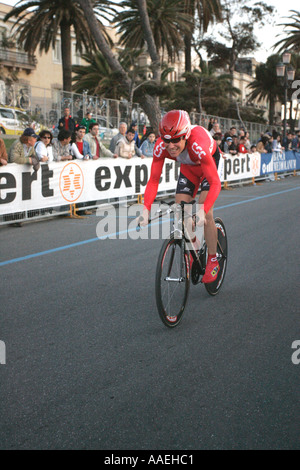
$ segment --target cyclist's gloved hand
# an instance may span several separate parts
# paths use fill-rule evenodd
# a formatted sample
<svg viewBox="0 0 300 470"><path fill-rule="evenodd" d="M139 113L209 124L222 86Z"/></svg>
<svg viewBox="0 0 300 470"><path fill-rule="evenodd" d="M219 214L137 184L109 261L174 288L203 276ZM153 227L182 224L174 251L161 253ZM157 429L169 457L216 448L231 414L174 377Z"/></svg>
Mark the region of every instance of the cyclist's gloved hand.
<svg viewBox="0 0 300 470"><path fill-rule="evenodd" d="M145 207L142 214L142 215L136 219L137 221L137 225L141 226L145 226L148 225L149 221L149 212Z"/></svg>

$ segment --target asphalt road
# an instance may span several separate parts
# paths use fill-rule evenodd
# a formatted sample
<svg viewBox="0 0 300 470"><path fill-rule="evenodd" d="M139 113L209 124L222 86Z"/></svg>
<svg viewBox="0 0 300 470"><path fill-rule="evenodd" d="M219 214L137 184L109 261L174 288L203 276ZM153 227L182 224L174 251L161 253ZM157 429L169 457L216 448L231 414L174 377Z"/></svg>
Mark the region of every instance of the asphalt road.
<svg viewBox="0 0 300 470"><path fill-rule="evenodd" d="M76 220L62 218L26 224L21 228L0 227L0 285L1 305L0 338L6 345L6 365L0 365L0 449L145 449L154 450L233 449L300 449L300 366L292 362L292 343L300 338L299 311L300 291L299 287L300 177L290 177L283 180L221 192L214 212L225 221L229 239L229 258L226 279L217 297L210 297L202 286L191 286L188 304L181 324L171 331L162 324L156 311L154 288L155 267L162 240L98 240L96 236L97 216Z"/></svg>

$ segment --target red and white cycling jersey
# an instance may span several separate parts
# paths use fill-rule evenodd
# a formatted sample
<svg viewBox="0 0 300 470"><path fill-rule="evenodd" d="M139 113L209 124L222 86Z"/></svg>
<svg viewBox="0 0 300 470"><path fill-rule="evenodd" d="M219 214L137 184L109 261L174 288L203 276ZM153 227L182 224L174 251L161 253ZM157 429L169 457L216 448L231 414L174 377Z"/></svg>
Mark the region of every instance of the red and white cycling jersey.
<svg viewBox="0 0 300 470"><path fill-rule="evenodd" d="M147 184L144 197L144 205L149 211L156 196L165 158L175 160L181 163L180 171L190 179L192 175L192 181L195 185L199 185L202 180L206 178L210 186L210 188L204 204L204 210L206 214L214 203L217 198L221 188L221 185L215 162L212 156L215 152L217 148L216 142L208 131L204 128L200 126L193 126L190 137L188 138L186 147L178 157L171 157L167 151L163 141L160 137L156 142L153 153L153 159L150 178Z"/></svg>

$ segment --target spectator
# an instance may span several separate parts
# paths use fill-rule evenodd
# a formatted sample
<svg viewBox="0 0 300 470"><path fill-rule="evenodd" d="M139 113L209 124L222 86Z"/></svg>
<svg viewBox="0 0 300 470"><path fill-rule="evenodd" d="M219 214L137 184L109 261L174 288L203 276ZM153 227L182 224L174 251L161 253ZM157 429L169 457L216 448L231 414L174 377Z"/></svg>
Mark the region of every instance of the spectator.
<svg viewBox="0 0 300 470"><path fill-rule="evenodd" d="M233 141L232 137L227 137L225 142L224 145L224 152L225 154L236 155L237 153L237 151L233 143Z"/></svg>
<svg viewBox="0 0 300 470"><path fill-rule="evenodd" d="M89 111L87 111L84 120L83 118L80 125L85 127L86 129L86 133L90 132L89 131L89 128L92 123L96 123L95 119L92 118L92 113Z"/></svg>
<svg viewBox="0 0 300 470"><path fill-rule="evenodd" d="M300 131L299 129L296 133L296 135L298 139L298 150L299 152L300 144Z"/></svg>
<svg viewBox="0 0 300 470"><path fill-rule="evenodd" d="M120 139L124 139L126 134L127 128L127 124L124 122L120 122L119 127L119 133L112 138L110 144L109 149L113 154L116 153L115 150L117 143Z"/></svg>
<svg viewBox="0 0 300 470"><path fill-rule="evenodd" d="M70 146L71 136L71 132L67 130L62 129L59 133L57 139L53 139L52 143L53 149L53 157L55 161L61 161L72 160L73 156L71 155Z"/></svg>
<svg viewBox="0 0 300 470"><path fill-rule="evenodd" d="M218 146L220 147L222 142L222 134L220 132L216 132L213 136L213 139L216 140Z"/></svg>
<svg viewBox="0 0 300 470"><path fill-rule="evenodd" d="M125 137L120 139L117 144L116 146L116 150L115 151L118 156L123 158L130 159L135 156L140 156L141 158L145 158L141 151L136 145L134 139L135 132L134 129L129 128L127 132Z"/></svg>
<svg viewBox="0 0 300 470"><path fill-rule="evenodd" d="M238 147L238 153L244 154L248 153L248 149L247 151L245 144L246 140L246 136L244 135L240 137Z"/></svg>
<svg viewBox="0 0 300 470"><path fill-rule="evenodd" d="M92 159L92 156L90 148L89 143L84 139L86 131L85 126L81 125L76 128L75 137L71 144L71 152L75 158L82 160L87 160ZM76 205L77 209L82 208L82 210L78 211L78 215L92 215L92 210L83 209L87 206L92 206L96 205L96 201L90 201L88 202L80 203Z"/></svg>
<svg viewBox="0 0 300 470"><path fill-rule="evenodd" d="M91 158L92 160L92 156L89 144L84 138L86 131L85 126L81 125L77 127L75 132L75 136L71 144L71 153L74 157L75 158L83 160L87 160Z"/></svg>
<svg viewBox="0 0 300 470"><path fill-rule="evenodd" d="M298 151L299 149L300 139L299 130L296 135L294 132L292 140L292 150L294 151Z"/></svg>
<svg viewBox="0 0 300 470"><path fill-rule="evenodd" d="M268 149L269 141L269 136L265 134L261 138L258 142L257 145L257 151L260 153L268 153L269 147Z"/></svg>
<svg viewBox="0 0 300 470"><path fill-rule="evenodd" d="M99 127L98 123L91 123L89 126L89 133L84 136L84 140L87 141L90 147L91 154L93 159L95 160L101 157L112 157L116 158L118 154L113 154L110 150L105 147L101 141L99 134Z"/></svg>
<svg viewBox="0 0 300 470"><path fill-rule="evenodd" d="M5 165L7 165L8 157L4 141L0 137L0 166Z"/></svg>
<svg viewBox="0 0 300 470"><path fill-rule="evenodd" d="M226 131L223 136L222 142L220 147L222 151L226 151L223 149L225 148L225 144L227 137L229 137L233 138L234 135L236 135L236 128L233 126L232 126L229 131Z"/></svg>
<svg viewBox="0 0 300 470"><path fill-rule="evenodd" d="M265 148L267 151L267 153L272 153L272 149L273 141L274 140L272 134L270 137L268 134L268 140L266 144L265 143Z"/></svg>
<svg viewBox="0 0 300 470"><path fill-rule="evenodd" d="M156 136L154 132L152 131L150 131L146 139L142 144L140 148L141 151L144 156L145 154L145 157L153 157L153 152L156 139Z"/></svg>
<svg viewBox="0 0 300 470"><path fill-rule="evenodd" d="M36 154L40 162L49 162L53 161L52 141L53 137L52 133L51 132L46 130L42 130L39 135L39 139L34 146Z"/></svg>
<svg viewBox="0 0 300 470"><path fill-rule="evenodd" d="M236 155L238 153L238 149L239 143L238 137L236 134L232 136L232 141L233 141L231 146L230 148L230 152L232 155Z"/></svg>
<svg viewBox="0 0 300 470"><path fill-rule="evenodd" d="M292 150L293 135L291 131L289 131L286 136L287 137L283 138L282 142L283 148L284 146L285 151Z"/></svg>
<svg viewBox="0 0 300 470"><path fill-rule="evenodd" d="M246 148L249 153L250 151L251 145L250 140L250 136L248 131L246 131L245 134L245 148Z"/></svg>
<svg viewBox="0 0 300 470"><path fill-rule="evenodd" d="M218 122L216 121L215 121L211 130L210 129L210 133L213 137L215 133L221 133L220 127Z"/></svg>
<svg viewBox="0 0 300 470"><path fill-rule="evenodd" d="M213 127L214 121L215 123L215 117L214 119L213 117L209 119L208 128L209 133L210 131Z"/></svg>
<svg viewBox="0 0 300 470"><path fill-rule="evenodd" d="M257 152L257 148L256 145L252 144L254 145L251 145L250 149L250 153L256 153Z"/></svg>
<svg viewBox="0 0 300 470"><path fill-rule="evenodd" d="M244 128L240 128L239 131L239 135L238 133L239 140L241 137L245 137L246 133Z"/></svg>
<svg viewBox="0 0 300 470"><path fill-rule="evenodd" d="M70 115L70 108L68 107L67 106L64 110L64 116L60 119L59 120L58 126L59 130L65 129L63 130L68 130L72 133L75 132L75 125L76 127L75 121Z"/></svg>
<svg viewBox="0 0 300 470"><path fill-rule="evenodd" d="M228 154L233 141L232 138L233 137L227 136L224 143L223 144L223 149L224 153Z"/></svg>
<svg viewBox="0 0 300 470"><path fill-rule="evenodd" d="M235 126L232 126L229 131L229 136L232 137L236 135L237 135L237 130Z"/></svg>
<svg viewBox="0 0 300 470"><path fill-rule="evenodd" d="M40 164L35 152L34 148L37 138L37 136L32 128L26 128L23 133L20 137L20 139L15 141L9 151L8 159L10 163L27 164L31 164L36 172L40 168Z"/></svg>
<svg viewBox="0 0 300 470"><path fill-rule="evenodd" d="M282 152L281 137L281 135L276 132L273 133L272 151L275 152Z"/></svg>
<svg viewBox="0 0 300 470"><path fill-rule="evenodd" d="M135 132L134 139L137 147L139 148L141 144L141 143L138 132L138 126L136 121L133 121L130 126L130 128L134 130Z"/></svg>
<svg viewBox="0 0 300 470"><path fill-rule="evenodd" d="M214 140L216 140L217 144L220 149L220 155L221 155L223 159L225 159L227 158L225 154L223 149L221 148L222 144L222 134L220 133L215 133L213 137ZM218 162L215 158L217 167L218 167L219 161L219 159L218 158Z"/></svg>

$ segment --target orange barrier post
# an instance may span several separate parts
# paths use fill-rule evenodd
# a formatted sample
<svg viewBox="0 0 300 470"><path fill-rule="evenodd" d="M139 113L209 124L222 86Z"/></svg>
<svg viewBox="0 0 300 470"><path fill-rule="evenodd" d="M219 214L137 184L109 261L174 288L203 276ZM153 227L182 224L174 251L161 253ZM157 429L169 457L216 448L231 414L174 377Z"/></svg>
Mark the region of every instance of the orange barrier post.
<svg viewBox="0 0 300 470"><path fill-rule="evenodd" d="M77 210L78 210L75 203L74 203L70 205L70 215L67 215L67 217L80 219L82 218L86 218L86 216L82 216L77 214Z"/></svg>
<svg viewBox="0 0 300 470"><path fill-rule="evenodd" d="M222 187L226 190L231 190L234 189L228 186L228 182L226 181L224 181L224 186Z"/></svg>

